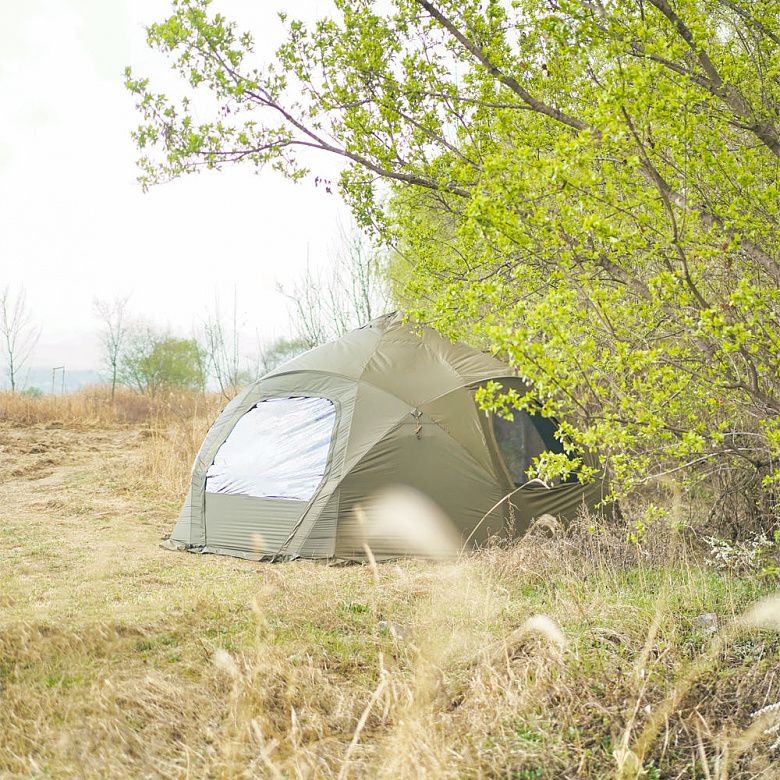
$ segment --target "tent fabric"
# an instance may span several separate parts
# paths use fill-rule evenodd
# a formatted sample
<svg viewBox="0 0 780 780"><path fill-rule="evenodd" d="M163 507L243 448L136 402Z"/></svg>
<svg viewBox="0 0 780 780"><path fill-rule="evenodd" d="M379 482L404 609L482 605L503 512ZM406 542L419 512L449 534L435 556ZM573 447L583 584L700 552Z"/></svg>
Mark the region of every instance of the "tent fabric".
<svg viewBox="0 0 780 780"><path fill-rule="evenodd" d="M364 560L372 496L394 485L414 489L441 508L464 543L479 544L493 534L522 535L534 518L546 513L571 519L583 506L592 509L606 496L605 482L563 484L547 488L535 482L518 487L531 460L547 448L560 448L553 421L522 412L513 424L480 410L474 399L477 389L492 381L524 393L526 387L507 364L460 343L449 341L432 329L412 327L396 315L387 315L334 341L296 357L252 384L225 407L205 438L193 467L191 486L167 546L173 549L227 554L252 559L287 557ZM373 533L371 552L376 558L397 557L404 544Z"/></svg>

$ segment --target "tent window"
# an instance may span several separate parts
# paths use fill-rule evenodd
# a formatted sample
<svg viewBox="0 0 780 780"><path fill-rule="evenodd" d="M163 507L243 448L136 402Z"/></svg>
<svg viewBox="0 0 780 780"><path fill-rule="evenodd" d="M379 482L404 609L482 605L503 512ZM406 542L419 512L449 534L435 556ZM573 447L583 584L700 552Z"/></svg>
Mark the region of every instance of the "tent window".
<svg viewBox="0 0 780 780"><path fill-rule="evenodd" d="M324 476L336 417L334 404L327 399L318 397L293 397L262 400L241 417L218 451L213 463L207 471L206 492L303 500L310 500Z"/></svg>
<svg viewBox="0 0 780 780"><path fill-rule="evenodd" d="M531 416L527 412L516 409L513 413L514 420L509 420L493 415L492 425L495 438L498 448L511 479L517 488L528 481L527 471L531 467L533 459L548 449L553 449L547 447Z"/></svg>

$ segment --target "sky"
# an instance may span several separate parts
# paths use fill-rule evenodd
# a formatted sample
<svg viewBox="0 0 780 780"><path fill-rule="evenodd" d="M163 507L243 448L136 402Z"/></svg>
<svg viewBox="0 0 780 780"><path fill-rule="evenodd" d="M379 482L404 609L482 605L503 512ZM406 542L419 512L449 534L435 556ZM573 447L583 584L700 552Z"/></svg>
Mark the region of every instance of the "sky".
<svg viewBox="0 0 780 780"><path fill-rule="evenodd" d="M335 159L309 159L312 178L296 185L270 170L233 169L190 176L143 192L137 182L136 151L130 133L140 123L133 96L124 88L124 68L131 64L135 75L148 77L165 91L175 83L166 58L146 47L144 26L167 17L171 0L3 0L3 24L0 28L0 289L25 290L28 307L42 334L27 367L46 371L63 364L71 372L100 366L99 324L93 302L130 295L129 312L185 337L197 334L218 296L224 312L236 301L242 331L267 343L290 333L288 304L276 285L290 286L304 271L307 261L315 266L327 263L338 241L338 222L349 224L349 214L338 197L315 185L314 174L331 179L338 175ZM269 61L281 34L274 9L281 6L292 16L311 20L324 13L325 4L316 0L216 0L212 7L243 22L255 35L260 63ZM250 352L256 345L247 343L241 347Z"/></svg>

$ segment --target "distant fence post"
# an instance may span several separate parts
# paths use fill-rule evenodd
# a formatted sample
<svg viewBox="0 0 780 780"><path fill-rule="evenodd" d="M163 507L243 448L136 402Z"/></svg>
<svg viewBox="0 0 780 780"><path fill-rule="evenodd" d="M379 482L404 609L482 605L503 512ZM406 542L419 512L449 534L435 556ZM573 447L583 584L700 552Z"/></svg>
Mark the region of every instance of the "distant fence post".
<svg viewBox="0 0 780 780"><path fill-rule="evenodd" d="M65 366L64 365L60 366L52 368L52 379L51 392L53 396L55 393L55 383L56 373L59 369L62 372L61 377L61 393L64 393L65 387Z"/></svg>

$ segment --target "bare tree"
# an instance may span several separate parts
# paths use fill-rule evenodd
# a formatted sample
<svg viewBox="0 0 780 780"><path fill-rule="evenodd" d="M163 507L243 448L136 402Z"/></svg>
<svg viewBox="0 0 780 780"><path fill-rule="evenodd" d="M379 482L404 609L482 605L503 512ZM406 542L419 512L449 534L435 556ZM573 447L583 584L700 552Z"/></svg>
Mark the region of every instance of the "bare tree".
<svg viewBox="0 0 780 780"><path fill-rule="evenodd" d="M290 338L280 337L269 343L260 347L257 362L257 376L267 373L310 348L307 342L301 338Z"/></svg>
<svg viewBox="0 0 780 780"><path fill-rule="evenodd" d="M116 387L118 380L120 358L128 335L128 305L130 294L121 297L117 296L111 301L95 298L93 305L95 314L103 324L103 329L101 336L104 363L111 375L111 400L114 401Z"/></svg>
<svg viewBox="0 0 780 780"><path fill-rule="evenodd" d="M31 314L27 305L26 292L23 286L15 295L8 284L0 296L0 332L6 357L6 370L10 383L12 392L16 391L18 373L31 355L40 335L40 327L33 324Z"/></svg>
<svg viewBox="0 0 780 780"><path fill-rule="evenodd" d="M292 307L293 328L295 335L292 339L302 342L306 349L310 349L332 339L334 332L338 335L344 332L340 322L340 311L334 309L328 288L330 280L325 279L321 271L314 271L307 260L305 271L293 284L291 290L285 289L283 285L278 285L279 291L287 297Z"/></svg>
<svg viewBox="0 0 780 780"><path fill-rule="evenodd" d="M238 393L239 387L249 381L249 372L242 369L237 303L237 292L234 286L233 304L229 322L226 326L221 310L219 296L215 293L215 303L213 311L208 312L204 325L205 347L209 369L218 383L221 393L227 398L232 398Z"/></svg>
<svg viewBox="0 0 780 780"><path fill-rule="evenodd" d="M340 222L339 227L339 243L332 252L333 264L337 271L337 278L342 288L342 292L351 320L346 328L364 324L385 312L388 302L386 283L383 272L384 258L363 232L354 227L347 229Z"/></svg>
<svg viewBox="0 0 780 780"><path fill-rule="evenodd" d="M342 335L349 330L366 323L383 312L388 302L385 281L382 271L383 259L364 234L356 228L347 229L340 225L338 244L330 251L330 265L315 271L308 262L304 273L289 290L279 284L279 289L291 302L293 310L295 340L302 342L308 349Z"/></svg>

